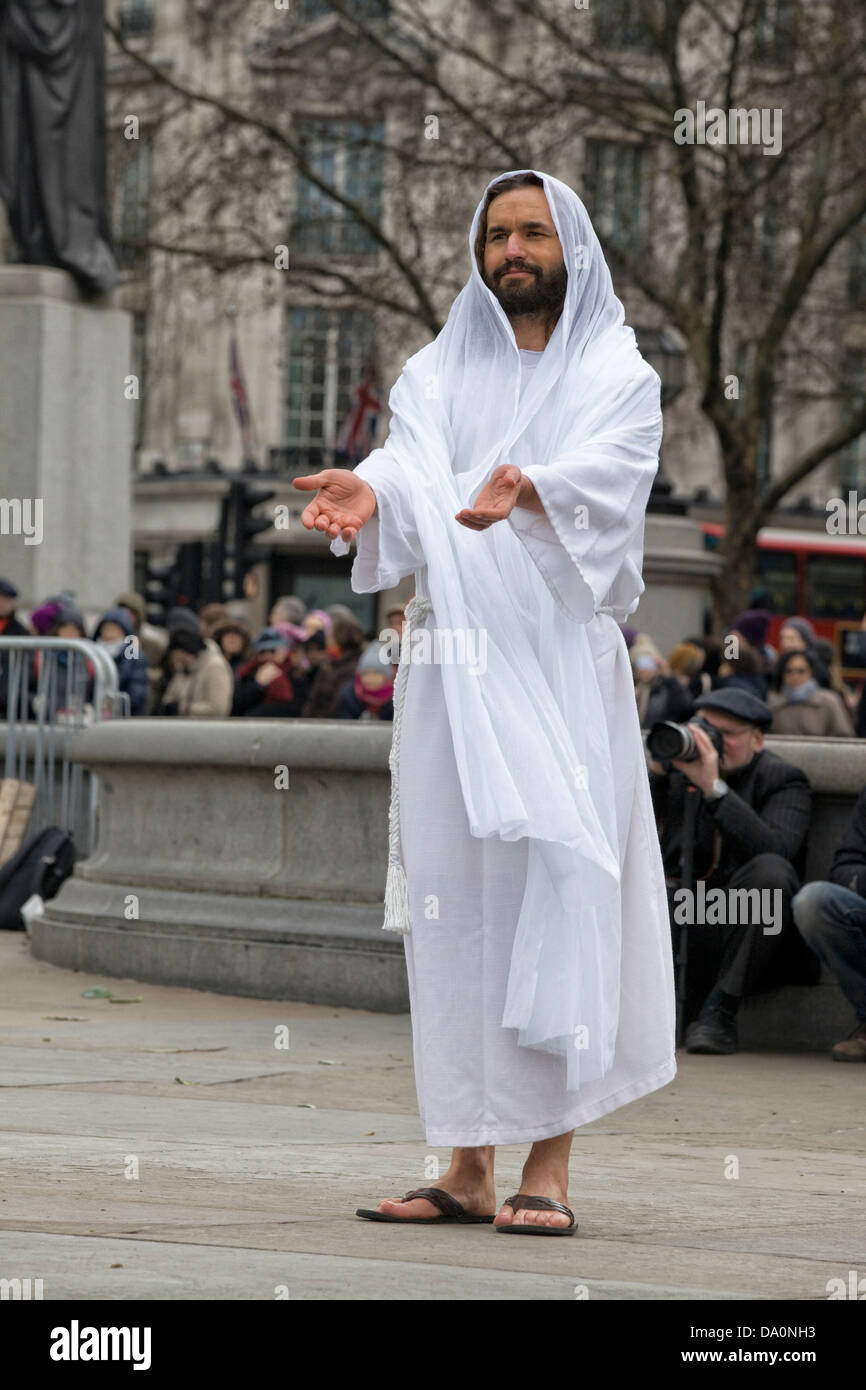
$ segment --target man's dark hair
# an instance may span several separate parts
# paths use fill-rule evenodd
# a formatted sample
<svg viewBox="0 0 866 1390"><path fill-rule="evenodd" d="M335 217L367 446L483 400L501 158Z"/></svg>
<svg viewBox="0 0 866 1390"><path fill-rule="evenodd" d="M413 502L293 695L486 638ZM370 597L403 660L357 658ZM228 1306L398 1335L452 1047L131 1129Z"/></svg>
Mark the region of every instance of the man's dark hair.
<svg viewBox="0 0 866 1390"><path fill-rule="evenodd" d="M530 171L503 178L489 188L486 196L479 223L474 250L479 270L483 273L483 256L487 230L487 213L493 199L503 194L525 187L543 187L543 180Z"/></svg>

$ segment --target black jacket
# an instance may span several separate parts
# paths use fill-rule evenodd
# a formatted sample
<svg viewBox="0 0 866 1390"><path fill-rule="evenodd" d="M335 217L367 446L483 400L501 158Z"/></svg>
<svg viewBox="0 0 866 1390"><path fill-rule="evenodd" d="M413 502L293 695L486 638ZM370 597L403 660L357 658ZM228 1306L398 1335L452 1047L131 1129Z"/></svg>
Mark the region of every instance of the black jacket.
<svg viewBox="0 0 866 1390"><path fill-rule="evenodd" d="M866 787L859 795L850 820L835 853L829 873L829 881L848 888L866 898Z"/></svg>
<svg viewBox="0 0 866 1390"><path fill-rule="evenodd" d="M811 787L805 774L768 751L760 750L744 769L723 775L730 791L714 802L707 802L697 788L693 794L701 798L695 828L694 875L722 887L735 871L758 854L775 853L790 861L801 875L811 812ZM666 875L677 876L681 871L682 829L685 797L691 784L684 773L674 770L668 775L650 773L650 781ZM716 852L719 860L713 870L712 866Z"/></svg>
<svg viewBox="0 0 866 1390"><path fill-rule="evenodd" d="M0 651L0 716L5 716L7 711L9 662L9 652ZM32 637L33 633L16 616L14 612L9 616L0 636L9 637ZM28 659L29 673L28 681L31 691L34 686L34 674L32 654Z"/></svg>

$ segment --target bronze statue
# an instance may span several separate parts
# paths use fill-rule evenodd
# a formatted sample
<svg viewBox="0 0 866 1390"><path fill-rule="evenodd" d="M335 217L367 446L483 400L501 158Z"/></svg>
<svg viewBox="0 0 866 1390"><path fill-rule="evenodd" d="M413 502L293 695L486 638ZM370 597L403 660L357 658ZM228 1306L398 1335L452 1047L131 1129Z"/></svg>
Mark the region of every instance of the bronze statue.
<svg viewBox="0 0 866 1390"><path fill-rule="evenodd" d="M109 226L106 180L105 63L103 28L103 0L0 0L0 190L22 263L63 268L71 272L87 296L108 292L120 279Z"/></svg>

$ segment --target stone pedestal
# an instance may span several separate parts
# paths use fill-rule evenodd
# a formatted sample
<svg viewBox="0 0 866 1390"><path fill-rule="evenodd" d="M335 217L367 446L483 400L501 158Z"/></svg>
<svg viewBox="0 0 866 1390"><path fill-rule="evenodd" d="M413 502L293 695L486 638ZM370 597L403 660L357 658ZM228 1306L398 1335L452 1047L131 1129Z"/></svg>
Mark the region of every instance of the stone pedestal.
<svg viewBox="0 0 866 1390"><path fill-rule="evenodd" d="M78 608L101 610L131 581L131 454L135 401L126 399L124 379L131 370L131 316L114 305L113 295L85 301L71 275L59 269L14 265L0 267L0 571L20 589L23 609L67 587L75 591Z"/></svg>
<svg viewBox="0 0 866 1390"><path fill-rule="evenodd" d="M703 613L710 600L709 580L720 568L720 557L705 549L701 527L690 517L648 512L646 518L643 575L646 589L635 612L628 619L628 624L650 635L665 657L674 645L686 637L703 633Z"/></svg>

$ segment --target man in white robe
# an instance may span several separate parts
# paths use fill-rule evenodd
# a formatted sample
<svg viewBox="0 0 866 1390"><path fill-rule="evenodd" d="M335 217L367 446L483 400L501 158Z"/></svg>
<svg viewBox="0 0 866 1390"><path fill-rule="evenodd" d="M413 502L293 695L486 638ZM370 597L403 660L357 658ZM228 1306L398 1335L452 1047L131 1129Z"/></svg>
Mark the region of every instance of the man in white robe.
<svg viewBox="0 0 866 1390"><path fill-rule="evenodd" d="M492 1220L498 1232L571 1235L575 1223L566 1198L573 1129L669 1083L676 1071L673 967L666 893L627 652L619 627L640 598L644 516L662 437L658 377L640 356L585 209L571 189L548 175L522 169L493 180L479 204L470 233L471 274L437 339L410 359L392 392L389 440L352 472L333 468L294 482L318 493L302 514L304 525L328 534L337 555L358 538L351 583L355 592L379 592L414 574L416 595L407 606L395 700L386 928L404 932L419 1107L428 1145L452 1147L451 1166L430 1186L378 1204L372 1219L440 1222ZM495 1145L530 1142L520 1188L497 1212L494 1179Z"/></svg>

